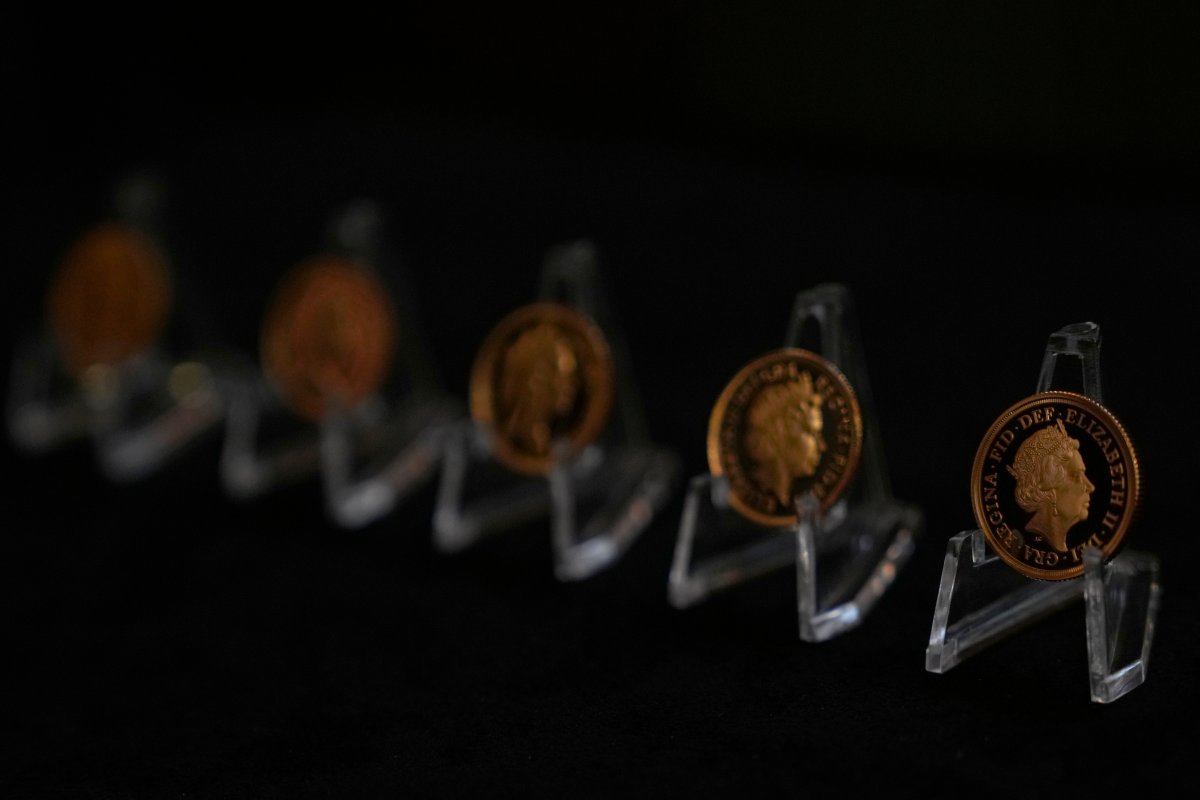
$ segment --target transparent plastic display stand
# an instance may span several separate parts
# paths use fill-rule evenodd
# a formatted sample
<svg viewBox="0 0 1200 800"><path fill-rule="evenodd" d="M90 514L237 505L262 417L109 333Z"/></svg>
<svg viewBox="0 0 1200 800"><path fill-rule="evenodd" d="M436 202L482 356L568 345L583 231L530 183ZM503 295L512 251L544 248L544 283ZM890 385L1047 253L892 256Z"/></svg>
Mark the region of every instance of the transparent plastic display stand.
<svg viewBox="0 0 1200 800"><path fill-rule="evenodd" d="M435 546L444 553L459 552L484 538L549 516L556 576L561 580L582 580L615 563L651 521L657 510L666 502L680 470L676 455L653 444L648 439L624 341L599 286L599 260L592 242L579 241L553 248L544 260L539 299L567 304L587 314L603 331L614 360L615 403L612 415L598 439L570 458L565 441L555 448L561 454L546 476L526 476L512 472L494 458L492 433L471 421L462 423L447 440L433 529Z"/></svg>
<svg viewBox="0 0 1200 800"><path fill-rule="evenodd" d="M374 272L388 289L396 317L396 362L384 387L352 408L343 408L330 397L327 411L316 425L294 416L259 369L243 367L232 388L220 467L223 484L231 497L248 498L320 475L328 516L346 529L361 527L386 514L435 474L446 432L462 414L459 404L446 394L436 376L410 302L411 293L405 291L398 263L389 256L381 209L370 201L357 201L335 217L330 229L331 253L341 255Z"/></svg>
<svg viewBox="0 0 1200 800"><path fill-rule="evenodd" d="M57 345L48 331L24 337L13 354L7 412L10 437L19 448L31 453L44 453L76 439L92 439L100 469L108 479L122 483L148 477L206 432L215 429L223 417L224 403L211 360L199 355L174 361L161 341L119 363L95 365L78 378L67 375ZM164 186L156 177L137 173L118 182L113 192L109 220L143 231L157 241L164 204ZM173 305L168 326L179 333L180 306L194 300L179 284L184 277L177 269L172 272Z"/></svg>
<svg viewBox="0 0 1200 800"><path fill-rule="evenodd" d="M796 565L799 638L812 642L824 641L852 629L862 621L890 585L912 553L924 519L919 510L892 497L849 291L841 284L825 284L797 294L784 347L803 347L810 327L819 338L821 347L809 347L836 365L852 384L859 401L864 427L864 441L859 472L848 494L822 515L818 500L809 493L796 499L797 522L789 526L773 527L754 523L730 508L728 478L707 473L694 477L689 484L668 583L669 600L677 609L691 606L719 591L788 565Z"/></svg>
<svg viewBox="0 0 1200 800"><path fill-rule="evenodd" d="M926 655L926 670L942 674L981 650L1083 597L1084 603L1091 699L1099 704L1114 701L1145 681L1161 590L1158 558L1146 553L1124 550L1105 565L1101 550L1089 546L1084 552L1083 578L1054 581L1040 581L1024 577L1003 562L991 549L980 529L961 532L949 540ZM1067 326L1049 337L1038 383L1037 392L1053 390L1060 357L1075 360L1082 371L1083 394L1102 404L1099 354L1101 339L1099 326L1089 322Z"/></svg>

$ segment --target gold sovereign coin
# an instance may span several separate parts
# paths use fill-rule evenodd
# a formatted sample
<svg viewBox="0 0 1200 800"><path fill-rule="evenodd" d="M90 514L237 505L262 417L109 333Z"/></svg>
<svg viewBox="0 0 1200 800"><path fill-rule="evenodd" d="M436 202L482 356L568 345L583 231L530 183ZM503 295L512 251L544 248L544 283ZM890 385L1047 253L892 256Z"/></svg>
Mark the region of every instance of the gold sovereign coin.
<svg viewBox="0 0 1200 800"><path fill-rule="evenodd" d="M831 363L813 352L797 348L784 348L759 357L742 368L724 388L710 416L707 445L710 473L728 477L732 508L756 523L780 527L796 522L795 499L811 492L826 510L841 496L858 468L864 428L856 396L845 376Z"/></svg>
<svg viewBox="0 0 1200 800"><path fill-rule="evenodd" d="M353 407L379 388L390 369L396 329L395 315L383 285L372 274L354 262L334 256L318 256L298 264L279 285L268 308L261 331L260 346L264 371L293 411L307 420L320 420L333 400L347 409Z"/></svg>
<svg viewBox="0 0 1200 800"><path fill-rule="evenodd" d="M474 363L470 383L470 403L473 420L494 433L495 457L512 470L527 474L545 474L551 469L559 442L567 444L567 454L578 452L601 433L613 403L613 364L607 343L599 327L576 309L556 303L538 302L515 310L499 322L484 341Z"/></svg>
<svg viewBox="0 0 1200 800"><path fill-rule="evenodd" d="M971 493L975 517L993 550L1010 566L1030 578L1053 580L1073 578L1083 573L1083 551L1088 545L1100 548L1106 560L1118 551L1139 502L1141 474L1132 443L1119 421L1103 406L1080 394L1055 391L1033 395L1009 407L991 426L977 451L971 477Z"/></svg>
<svg viewBox="0 0 1200 800"><path fill-rule="evenodd" d="M95 365L115 365L145 350L157 340L165 326L170 305L171 288L166 257L149 236L131 227L117 224L104 224L94 228L73 245L61 263L47 293L47 320L58 345L63 363L68 372L77 377Z"/></svg>

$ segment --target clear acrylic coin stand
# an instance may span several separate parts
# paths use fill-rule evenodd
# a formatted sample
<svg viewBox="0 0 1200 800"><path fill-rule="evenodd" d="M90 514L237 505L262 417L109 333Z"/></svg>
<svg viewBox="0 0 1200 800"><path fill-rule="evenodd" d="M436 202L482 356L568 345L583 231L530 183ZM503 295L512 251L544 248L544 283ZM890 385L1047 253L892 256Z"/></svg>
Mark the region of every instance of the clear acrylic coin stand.
<svg viewBox="0 0 1200 800"><path fill-rule="evenodd" d="M805 347L812 327L821 345L806 348L820 353L839 368L853 386L859 401L864 426L862 458L858 474L848 494L822 515L818 500L809 493L796 499L797 521L793 525L777 527L760 525L741 516L729 505L728 478L707 473L693 477L689 484L668 582L670 604L680 609L691 606L719 591L786 566L795 565L800 639L813 642L824 641L852 629L863 620L893 581L912 553L924 519L919 510L892 497L849 291L841 284L825 284L797 294L784 347Z"/></svg>
<svg viewBox="0 0 1200 800"><path fill-rule="evenodd" d="M442 439L452 422L463 414L458 404L446 395L438 381L397 263L388 252L382 212L373 202L359 200L333 219L330 251L375 272L387 288L396 317L396 361L385 386L350 409L341 407L330 397L325 415L315 424L297 417L284 403L260 369L243 367L232 389L220 467L225 490L236 498L251 498L283 486L320 476L328 516L344 528L359 528L386 514L434 475L443 446Z"/></svg>
<svg viewBox="0 0 1200 800"><path fill-rule="evenodd" d="M525 476L511 471L495 459L491 432L473 422L462 423L447 441L433 526L435 546L444 553L459 552L484 538L549 516L556 577L563 581L584 579L616 562L643 530L668 498L680 468L676 455L649 442L625 345L600 288L599 261L593 244L580 240L550 250L543 265L539 300L566 303L588 315L602 329L613 356L615 393L613 413L598 439L571 457L564 443L555 448L561 454L546 476Z"/></svg>
<svg viewBox="0 0 1200 800"><path fill-rule="evenodd" d="M948 543L926 656L926 671L942 674L992 644L1083 597L1084 603L1091 699L1099 704L1114 701L1145 681L1161 589L1158 558L1148 553L1124 550L1105 565L1101 550L1091 546L1085 550L1083 578L1054 581L1028 579L1004 563L992 550L980 529L973 529L956 534ZM1049 336L1036 391L1054 390L1059 358L1073 359L1082 370L1082 394L1102 404L1099 354L1101 339L1099 325L1088 322L1068 326Z"/></svg>
<svg viewBox="0 0 1200 800"><path fill-rule="evenodd" d="M92 439L101 473L114 482L136 481L151 475L205 433L215 429L223 417L224 404L211 361L201 355L177 360L167 354L165 345L196 336L194 332L181 332L181 306L193 299L180 283L185 276L177 267L172 269L173 307L165 339L118 363L93 365L78 377L67 375L58 345L49 331L24 337L13 355L7 411L9 434L14 443L25 452L42 453L79 439ZM108 220L140 230L159 243L165 186L154 175L134 174L117 183L113 193Z"/></svg>

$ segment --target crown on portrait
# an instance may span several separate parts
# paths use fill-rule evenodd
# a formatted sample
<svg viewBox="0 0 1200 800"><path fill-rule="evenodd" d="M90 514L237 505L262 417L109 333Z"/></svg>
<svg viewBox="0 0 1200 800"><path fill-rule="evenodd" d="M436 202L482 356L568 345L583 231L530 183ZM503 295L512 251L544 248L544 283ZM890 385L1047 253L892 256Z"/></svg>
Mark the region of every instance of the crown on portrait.
<svg viewBox="0 0 1200 800"><path fill-rule="evenodd" d="M811 374L802 370L795 379L784 383L771 384L762 390L755 398L749 410L749 420L752 427L772 424L806 405L812 404L819 406L825 399L816 389Z"/></svg>
<svg viewBox="0 0 1200 800"><path fill-rule="evenodd" d="M1065 446L1069 446L1073 441L1067 433L1061 419L1057 419L1054 425L1050 425L1036 432L1023 443L1018 450L1012 465L1006 465L1006 470L1015 478L1019 480L1022 474L1030 474L1043 459Z"/></svg>

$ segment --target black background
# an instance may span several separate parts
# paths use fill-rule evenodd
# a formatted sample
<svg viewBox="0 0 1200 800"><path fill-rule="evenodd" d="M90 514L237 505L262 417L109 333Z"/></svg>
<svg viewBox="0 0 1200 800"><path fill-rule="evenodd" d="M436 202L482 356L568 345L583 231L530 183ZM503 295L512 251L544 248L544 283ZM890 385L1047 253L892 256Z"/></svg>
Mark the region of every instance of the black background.
<svg viewBox="0 0 1200 800"><path fill-rule="evenodd" d="M104 483L83 444L35 458L6 449L2 549L9 745L2 759L10 796L333 796L548 792L586 795L883 790L936 795L1164 788L1189 775L1197 745L1192 512L1192 343L1200 150L1194 11L1180 3L1126 14L1084 3L926 4L920 11L861 1L825 9L680 3L629 9L578 4L542 14L451 8L403 14L338 7L266 17L236 8L146 15L19 13L4 32L6 340L37 327L46 279L68 241L102 213L109 186L129 168L155 167L170 180L173 255L194 285L187 312L209 321L208 343L251 355L266 292L286 268L321 245L327 218L354 197L372 197L386 207L440 373L459 398L478 342L504 313L532 297L545 248L581 236L595 240L630 346L652 436L681 455L687 475L703 472L706 418L724 382L748 359L780 344L794 293L825 280L846 282L856 299L894 490L926 511L928 532L891 592L859 630L819 646L797 640L793 578L786 570L681 612L666 604L666 577L682 504L681 491L616 567L579 585L554 580L546 525L531 526L452 558L434 553L428 536L435 484L362 532L326 523L316 482L241 504L225 498L218 480L215 436L148 481L126 487ZM1047 334L1084 319L1103 326L1106 403L1131 431L1145 471L1146 501L1128 545L1161 556L1165 591L1148 682L1110 707L1089 703L1082 609L1069 609L940 676L922 670L945 539L972 524L967 480L977 442L1001 410L1033 389Z"/></svg>

